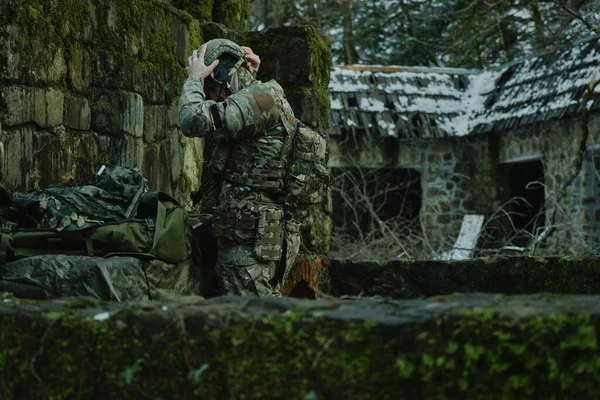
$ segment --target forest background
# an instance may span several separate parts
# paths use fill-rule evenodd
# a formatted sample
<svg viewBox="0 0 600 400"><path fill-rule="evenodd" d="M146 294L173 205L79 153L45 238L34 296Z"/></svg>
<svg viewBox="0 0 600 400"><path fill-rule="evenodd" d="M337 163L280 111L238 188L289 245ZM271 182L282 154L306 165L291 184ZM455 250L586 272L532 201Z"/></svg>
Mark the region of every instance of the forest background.
<svg viewBox="0 0 600 400"><path fill-rule="evenodd" d="M600 0L372 0L251 0L252 12L250 22L251 30L261 30L274 27L294 25L313 25L331 38L335 65L362 64L418 66L456 67L480 69L500 66L514 60L551 51L600 32Z"/></svg>

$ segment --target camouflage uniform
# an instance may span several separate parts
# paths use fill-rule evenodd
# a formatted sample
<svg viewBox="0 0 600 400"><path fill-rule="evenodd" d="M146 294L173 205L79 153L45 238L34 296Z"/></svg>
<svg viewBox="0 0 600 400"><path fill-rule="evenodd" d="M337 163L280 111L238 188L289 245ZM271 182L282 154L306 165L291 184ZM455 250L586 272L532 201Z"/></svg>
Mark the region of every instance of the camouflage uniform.
<svg viewBox="0 0 600 400"><path fill-rule="evenodd" d="M223 102L216 102L205 99L204 80L191 77L185 83L179 105L180 126L186 136L206 138L205 156L206 160L203 176L203 211L214 215L214 230L219 242L217 272L222 294L269 296L278 296L280 286L298 251L299 245L299 223L291 218L284 218L284 205L289 152L296 121L280 85L273 80L266 82L256 81L243 65L230 70L228 81L231 93ZM286 249L285 265L280 266L281 252Z"/></svg>

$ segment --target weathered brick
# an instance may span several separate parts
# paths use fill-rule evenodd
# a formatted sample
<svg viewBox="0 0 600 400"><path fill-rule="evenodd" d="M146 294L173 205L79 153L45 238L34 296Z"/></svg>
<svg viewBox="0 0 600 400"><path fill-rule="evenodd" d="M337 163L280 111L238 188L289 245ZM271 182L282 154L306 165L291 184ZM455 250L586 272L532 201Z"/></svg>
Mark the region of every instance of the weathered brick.
<svg viewBox="0 0 600 400"><path fill-rule="evenodd" d="M69 50L68 61L68 81L70 86L77 91L84 91L91 85L93 76L92 59L88 51L81 46L74 43Z"/></svg>
<svg viewBox="0 0 600 400"><path fill-rule="evenodd" d="M122 130L136 137L140 137L143 135L144 121L144 106L142 97L136 93L124 93L122 97L123 116L122 123Z"/></svg>
<svg viewBox="0 0 600 400"><path fill-rule="evenodd" d="M11 86L0 89L0 95L2 101L6 106L6 112L3 118L4 125L11 126L33 122L44 128L56 126L62 124L63 120L64 98L63 92L52 88L48 89L36 88L20 86Z"/></svg>
<svg viewBox="0 0 600 400"><path fill-rule="evenodd" d="M166 124L167 110L166 106L147 106L144 110L144 132L143 134L145 143L153 143L158 140L165 138L167 135L167 128Z"/></svg>
<svg viewBox="0 0 600 400"><path fill-rule="evenodd" d="M65 120L64 122L67 127L78 130L89 130L91 121L91 110L87 99L70 95L65 95Z"/></svg>

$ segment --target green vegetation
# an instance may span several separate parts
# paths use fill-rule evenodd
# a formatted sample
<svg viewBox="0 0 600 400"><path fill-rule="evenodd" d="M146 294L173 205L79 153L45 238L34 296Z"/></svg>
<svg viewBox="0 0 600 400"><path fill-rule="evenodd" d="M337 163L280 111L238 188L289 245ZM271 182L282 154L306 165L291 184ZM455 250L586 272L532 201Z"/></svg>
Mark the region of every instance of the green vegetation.
<svg viewBox="0 0 600 400"><path fill-rule="evenodd" d="M347 399L467 398L471 399L566 398L592 398L600 387L600 357L598 350L596 321L582 314L532 312L518 317L505 316L488 307L445 313L418 323L404 324L400 331L371 321L327 319L316 309L311 317L299 309L258 317L222 308L204 309L203 302L164 312L160 307L131 306L106 314L100 303L79 303L32 317L8 311L12 305L4 305L0 322L0 371L3 377L0 389L1 398L100 398L109 394L115 398L141 398L266 399L342 398ZM340 304L331 303L332 310Z"/></svg>

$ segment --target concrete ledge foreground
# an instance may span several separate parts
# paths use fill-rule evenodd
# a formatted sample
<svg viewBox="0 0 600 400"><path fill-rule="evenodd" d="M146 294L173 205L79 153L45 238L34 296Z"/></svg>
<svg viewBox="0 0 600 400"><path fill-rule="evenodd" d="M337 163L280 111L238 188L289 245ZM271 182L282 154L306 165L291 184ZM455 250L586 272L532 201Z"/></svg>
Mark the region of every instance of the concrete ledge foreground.
<svg viewBox="0 0 600 400"><path fill-rule="evenodd" d="M7 297L0 305L0 398L9 399L326 399L468 399L543 398L596 399L600 394L600 353L597 346L600 327L600 296L560 296L545 294L518 296L474 294L437 297L424 300L324 300L268 299L223 297L214 299L182 298L172 302L106 303L83 299L30 302Z"/></svg>

